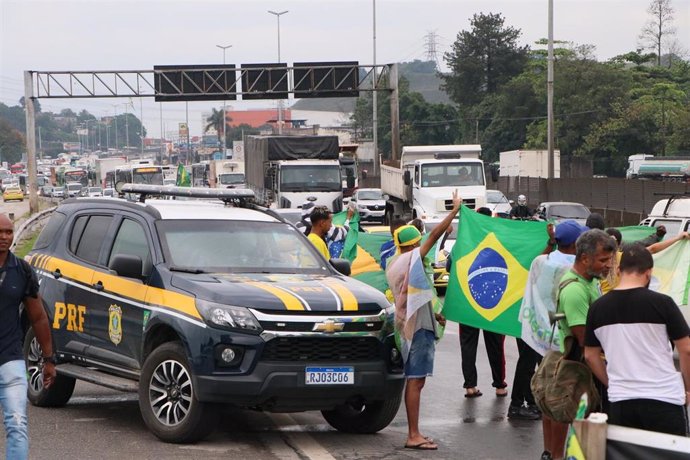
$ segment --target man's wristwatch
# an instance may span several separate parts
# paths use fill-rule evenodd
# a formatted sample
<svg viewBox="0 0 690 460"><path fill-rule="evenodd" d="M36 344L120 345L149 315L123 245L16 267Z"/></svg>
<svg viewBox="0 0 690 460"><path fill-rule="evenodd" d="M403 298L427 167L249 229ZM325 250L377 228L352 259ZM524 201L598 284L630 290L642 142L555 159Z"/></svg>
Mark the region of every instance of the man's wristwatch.
<svg viewBox="0 0 690 460"><path fill-rule="evenodd" d="M51 355L49 356L42 356L41 359L43 363L52 363L54 366L56 363L55 355Z"/></svg>

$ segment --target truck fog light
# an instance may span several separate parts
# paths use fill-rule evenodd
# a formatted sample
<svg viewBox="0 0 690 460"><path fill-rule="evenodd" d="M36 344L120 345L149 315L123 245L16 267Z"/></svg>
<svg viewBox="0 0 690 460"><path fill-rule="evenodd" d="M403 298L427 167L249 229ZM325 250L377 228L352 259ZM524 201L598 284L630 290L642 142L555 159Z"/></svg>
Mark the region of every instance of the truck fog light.
<svg viewBox="0 0 690 460"><path fill-rule="evenodd" d="M221 358L224 362L229 364L230 363L235 359L236 354L233 349L229 348L225 348L222 352L221 354Z"/></svg>
<svg viewBox="0 0 690 460"><path fill-rule="evenodd" d="M218 344L215 348L214 355L216 366L223 368L233 368L239 366L243 360L244 354L244 348L237 346L232 346L228 344Z"/></svg>

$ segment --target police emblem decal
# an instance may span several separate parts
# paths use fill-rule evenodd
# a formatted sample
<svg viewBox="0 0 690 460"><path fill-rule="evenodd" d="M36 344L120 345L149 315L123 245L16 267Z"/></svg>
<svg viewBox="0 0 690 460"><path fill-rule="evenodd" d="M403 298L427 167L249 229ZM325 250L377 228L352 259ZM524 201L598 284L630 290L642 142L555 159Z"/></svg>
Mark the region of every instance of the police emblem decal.
<svg viewBox="0 0 690 460"><path fill-rule="evenodd" d="M116 346L121 342L122 336L122 326L121 322L122 318L122 310L120 306L114 304L109 306L109 322L108 331L110 339Z"/></svg>

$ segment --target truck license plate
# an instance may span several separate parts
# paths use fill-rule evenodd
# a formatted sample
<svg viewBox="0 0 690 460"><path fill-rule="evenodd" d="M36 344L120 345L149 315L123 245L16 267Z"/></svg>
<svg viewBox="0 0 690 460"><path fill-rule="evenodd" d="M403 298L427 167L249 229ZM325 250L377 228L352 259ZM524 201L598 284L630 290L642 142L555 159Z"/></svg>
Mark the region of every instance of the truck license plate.
<svg viewBox="0 0 690 460"><path fill-rule="evenodd" d="M307 385L343 385L354 384L354 367L307 367L305 374L305 381Z"/></svg>

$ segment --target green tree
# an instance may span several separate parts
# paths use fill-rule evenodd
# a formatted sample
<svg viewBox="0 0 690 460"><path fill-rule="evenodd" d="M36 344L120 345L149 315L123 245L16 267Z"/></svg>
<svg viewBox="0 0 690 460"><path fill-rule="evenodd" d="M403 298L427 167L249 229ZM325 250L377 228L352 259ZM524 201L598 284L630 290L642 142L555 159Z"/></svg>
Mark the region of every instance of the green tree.
<svg viewBox="0 0 690 460"><path fill-rule="evenodd" d="M226 116L224 121L224 118L223 111L213 108L210 116L206 120L207 124L204 129L204 134L213 128L216 130L217 135L219 144L222 144L221 140L225 132L225 123L231 120ZM227 144L225 146L227 149Z"/></svg>
<svg viewBox="0 0 690 460"><path fill-rule="evenodd" d="M0 118L0 161L6 161L11 164L20 160L26 148L24 136L8 122L4 119Z"/></svg>
<svg viewBox="0 0 690 460"><path fill-rule="evenodd" d="M481 14L474 15L471 21L471 30L459 32L450 52L444 53L444 59L452 72L441 76L443 83L442 87L454 102L462 106L471 106L477 104L487 95L495 92L512 78L522 72L528 58L528 46L519 47L517 41L521 34L520 30L505 25L505 19L499 14Z"/></svg>

